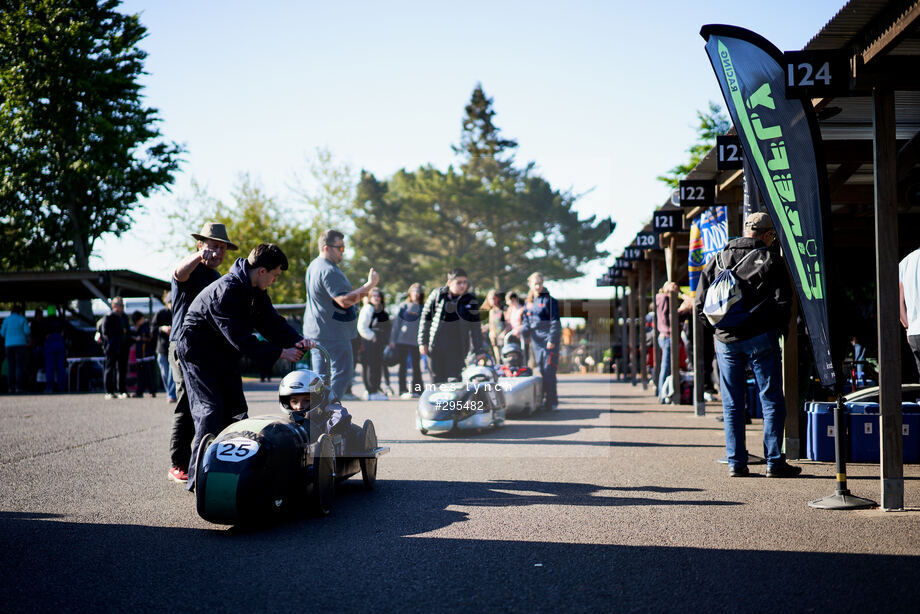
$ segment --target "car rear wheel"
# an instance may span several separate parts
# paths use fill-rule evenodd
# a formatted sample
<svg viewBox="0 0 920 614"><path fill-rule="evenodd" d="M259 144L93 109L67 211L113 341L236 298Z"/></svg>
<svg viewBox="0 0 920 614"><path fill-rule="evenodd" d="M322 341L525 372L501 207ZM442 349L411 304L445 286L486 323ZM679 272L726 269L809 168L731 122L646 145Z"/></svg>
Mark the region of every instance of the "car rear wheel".
<svg viewBox="0 0 920 614"><path fill-rule="evenodd" d="M207 480L203 480L202 467L206 451L210 444L214 441L215 436L209 433L204 435L198 446L197 452L194 458L195 462L195 482L196 503L199 515L204 517L205 507L204 493L205 488L199 487Z"/></svg>
<svg viewBox="0 0 920 614"><path fill-rule="evenodd" d="M360 458L360 464L363 483L366 490L372 490L375 484L377 472L377 458ZM373 422L368 419L363 423L364 441L364 452L370 452L377 448L378 442Z"/></svg>
<svg viewBox="0 0 920 614"><path fill-rule="evenodd" d="M335 473L335 454L332 439L326 434L322 434L317 441L315 450L313 480L313 490L311 495L310 504L313 513L318 516L325 516L331 513L332 501L334 497Z"/></svg>

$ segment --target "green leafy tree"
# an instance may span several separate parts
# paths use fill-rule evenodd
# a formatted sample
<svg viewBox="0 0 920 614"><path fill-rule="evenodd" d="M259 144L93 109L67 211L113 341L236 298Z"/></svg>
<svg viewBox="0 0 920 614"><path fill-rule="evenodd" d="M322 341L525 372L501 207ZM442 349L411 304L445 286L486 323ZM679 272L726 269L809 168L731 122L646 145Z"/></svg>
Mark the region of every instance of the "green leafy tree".
<svg viewBox="0 0 920 614"><path fill-rule="evenodd" d="M327 148L317 148L313 156L306 159L307 176L295 173L293 182L288 186L298 203L298 209L317 229L335 228L348 235L354 231L352 219L356 211L355 188L357 181L354 170L348 163L337 161L332 153Z"/></svg>
<svg viewBox="0 0 920 614"><path fill-rule="evenodd" d="M306 268L313 257L311 247L316 231L314 226L304 223L291 209L283 207L276 198L267 193L245 173L239 175L231 195L232 202L226 203L211 196L198 183L193 183L192 198L182 199L168 216L169 232L165 248L177 254L177 260L194 249L194 240L189 236L208 221L226 224L228 235L240 248L240 252L229 252L218 271L224 275L237 257L246 257L258 243L275 243L283 250L289 261L289 269L274 283L269 292L275 304L303 302L305 295L304 277Z"/></svg>
<svg viewBox="0 0 920 614"><path fill-rule="evenodd" d="M146 53L137 47L147 31L136 16L117 13L118 0L1 0L0 5L0 225L4 247L0 256L0 269L60 268L88 268L94 242L105 233L121 234L129 228L139 198L172 183L182 147L163 139L157 127L157 111L142 104L140 78Z"/></svg>
<svg viewBox="0 0 920 614"><path fill-rule="evenodd" d="M373 266L380 270L384 286L391 291L404 291L412 282L421 281L429 287L443 284L445 271L457 266L465 267L478 289L522 287L528 274L538 269L551 279L565 279L580 276L579 267L591 260L608 255L596 247L612 233L612 220L580 219L573 208L578 196L557 190L533 171L533 163L522 168L515 167L512 150L517 146L515 141L503 138L493 120L492 102L478 84L467 107L459 146L454 147L460 158L459 168L450 168L445 172L426 166L414 172L400 170L387 182L363 171L357 190L356 203L362 215L356 216L354 242L360 249L357 260L360 267Z"/></svg>
<svg viewBox="0 0 920 614"><path fill-rule="evenodd" d="M675 166L664 175L658 176L656 179L673 188L678 187L679 181L691 171L716 144L716 137L727 133L732 126L730 120L724 113L719 105L710 101L706 112L697 110L698 125L696 129L697 135L697 141L686 150L690 156L688 162Z"/></svg>

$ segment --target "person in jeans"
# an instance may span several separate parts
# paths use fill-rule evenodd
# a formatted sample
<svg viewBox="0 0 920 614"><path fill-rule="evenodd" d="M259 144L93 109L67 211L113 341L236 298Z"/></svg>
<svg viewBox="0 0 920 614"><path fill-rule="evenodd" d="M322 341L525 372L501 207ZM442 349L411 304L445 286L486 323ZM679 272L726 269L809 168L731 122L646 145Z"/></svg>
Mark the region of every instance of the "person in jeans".
<svg viewBox="0 0 920 614"><path fill-rule="evenodd" d="M776 250L770 249L777 237L771 220L766 213L758 212L750 215L745 222L743 237L731 240L718 257L710 260L703 271L695 299L701 319L706 326L713 327L703 314L707 291L720 271L719 267L732 268L743 290L743 304L748 316L732 328L715 327L715 344L720 376L727 458L732 478L748 476L748 453L745 444L745 421L746 367L750 364L756 379L763 408L763 441L767 464L766 477L795 477L802 468L787 464L782 449L786 410L783 392L781 353L778 339L788 326L792 298L790 282L785 263Z"/></svg>
<svg viewBox="0 0 920 614"><path fill-rule="evenodd" d="M5 319L0 327L0 336L3 336L7 359L8 370L9 392L14 393L23 390L23 381L28 351L28 338L31 332L29 323L24 314L24 306L16 305L9 316Z"/></svg>
<svg viewBox="0 0 920 614"><path fill-rule="evenodd" d="M156 339L156 357L163 384L169 403L173 403L177 401L175 384L169 362L169 340L172 324L172 303L169 291L164 291L162 298L164 307L155 314L153 323Z"/></svg>
<svg viewBox="0 0 920 614"><path fill-rule="evenodd" d="M379 288L374 288L368 295L359 314L357 328L362 340L364 351L364 362L362 370L367 400L388 400L388 396L380 390L383 367L383 352L389 340L389 316L385 309L385 302L383 294Z"/></svg>
<svg viewBox="0 0 920 614"><path fill-rule="evenodd" d="M319 238L320 253L309 265L305 275L306 297L303 324L303 337L314 339L329 352L332 361L331 374L330 396L333 401L356 400L354 396L344 394L352 381L354 370L354 356L351 342L357 335L357 310L355 306L379 283L379 275L372 267L368 272L367 283L354 290L339 265L344 259L345 244L343 233L333 229L326 229ZM326 372L319 351L313 351L311 359L314 370L318 372Z"/></svg>
<svg viewBox="0 0 920 614"><path fill-rule="evenodd" d="M417 341L418 337L419 319L424 301L423 287L418 283L413 283L409 288L407 298L399 310L395 319L391 338L390 345L396 351L398 359L398 373L400 398L405 399L417 398L422 393L422 372ZM412 361L412 391L407 388L407 359Z"/></svg>

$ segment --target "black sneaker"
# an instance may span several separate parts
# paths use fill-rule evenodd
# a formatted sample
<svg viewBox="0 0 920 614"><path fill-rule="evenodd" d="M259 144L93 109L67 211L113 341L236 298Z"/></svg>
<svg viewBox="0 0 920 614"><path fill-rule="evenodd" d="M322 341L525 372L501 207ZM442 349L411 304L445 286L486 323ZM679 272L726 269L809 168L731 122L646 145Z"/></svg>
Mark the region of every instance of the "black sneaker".
<svg viewBox="0 0 920 614"><path fill-rule="evenodd" d="M729 474L730 477L746 477L750 475L749 469L747 465L734 465L736 466L731 466Z"/></svg>
<svg viewBox="0 0 920 614"><path fill-rule="evenodd" d="M766 477L778 478L795 477L801 473L802 467L790 465L784 461L773 465L768 466L766 473Z"/></svg>

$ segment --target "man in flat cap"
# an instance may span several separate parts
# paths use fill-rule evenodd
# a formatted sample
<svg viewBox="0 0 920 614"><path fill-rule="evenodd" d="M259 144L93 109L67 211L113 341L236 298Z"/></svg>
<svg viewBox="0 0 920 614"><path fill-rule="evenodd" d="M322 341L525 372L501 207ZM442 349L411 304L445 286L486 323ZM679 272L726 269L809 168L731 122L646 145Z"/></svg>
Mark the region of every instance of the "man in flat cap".
<svg viewBox="0 0 920 614"><path fill-rule="evenodd" d="M168 477L177 482L187 482L192 443L195 431L181 369L177 357L176 344L188 307L203 289L221 277L217 269L223 261L227 250L238 250L237 246L229 240L225 224L206 222L199 233L190 235L196 240L196 250L177 264L171 275L171 292L173 316L169 339L168 358L176 388L176 399L173 428L170 444L171 466Z"/></svg>
<svg viewBox="0 0 920 614"><path fill-rule="evenodd" d="M795 477L802 468L787 464L782 449L786 409L783 396L781 353L778 339L788 328L792 296L789 276L783 259L773 247L777 236L772 221L766 213L758 212L749 215L744 224L744 236L731 240L721 252L705 266L695 298L698 313L705 326L714 328L716 353L720 374L720 391L722 399L726 448L731 477L745 477L749 474L745 435L746 368L750 364L756 379L763 408L763 440L767 463L766 477ZM724 270L731 270L742 292L739 310L730 325L722 324L728 317L713 326L703 313L707 294L716 277Z"/></svg>

